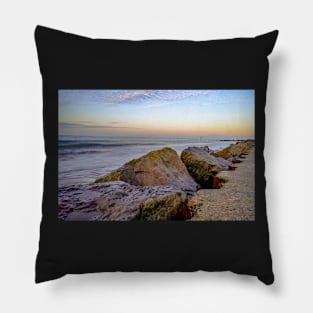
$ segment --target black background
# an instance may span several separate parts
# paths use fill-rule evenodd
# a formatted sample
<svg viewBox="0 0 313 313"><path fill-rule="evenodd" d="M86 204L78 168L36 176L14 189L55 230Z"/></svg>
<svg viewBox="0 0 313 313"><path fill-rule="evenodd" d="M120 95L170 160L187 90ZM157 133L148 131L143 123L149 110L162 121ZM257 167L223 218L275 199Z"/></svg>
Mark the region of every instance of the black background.
<svg viewBox="0 0 313 313"><path fill-rule="evenodd" d="M111 40L97 40L64 33L38 26L35 35L39 58L40 69L43 76L44 131L46 156L43 203L43 216L41 226L40 245L36 263L36 282L50 280L71 273L110 271L187 271L204 270L213 271L230 270L234 272L255 275L266 284L272 284L273 278L266 213L265 192L264 163L263 155L265 120L264 112L268 69L267 55L272 51L277 35L277 31L254 38L225 40L202 42L157 40L136 42ZM252 222L186 222L182 221L160 222L64 222L57 220L58 198L58 89L255 89L256 191L256 220Z"/></svg>

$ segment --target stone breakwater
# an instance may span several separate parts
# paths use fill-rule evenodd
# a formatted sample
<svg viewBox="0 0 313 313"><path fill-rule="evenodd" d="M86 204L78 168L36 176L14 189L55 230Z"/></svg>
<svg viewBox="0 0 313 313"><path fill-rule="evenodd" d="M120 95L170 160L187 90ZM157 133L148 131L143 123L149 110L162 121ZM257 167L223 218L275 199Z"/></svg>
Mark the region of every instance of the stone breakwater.
<svg viewBox="0 0 313 313"><path fill-rule="evenodd" d="M253 141L239 141L239 142L219 151L213 151L207 147L190 147L182 151L181 156L177 155L176 151L170 148L165 148L151 152L137 159L132 160L105 176L98 179L93 183L74 185L59 188L59 208L58 215L59 219L69 221L132 221L136 220L151 221L182 220L254 220L254 214L254 193L247 191L248 187L254 191L254 176Z"/></svg>
<svg viewBox="0 0 313 313"><path fill-rule="evenodd" d="M192 221L254 221L255 217L255 171L254 148L251 148L248 155L242 156L244 157L243 162L239 163L235 171L222 171L217 174L217 178L222 179L225 183L221 189L201 189L193 196L188 201L188 207L192 212Z"/></svg>

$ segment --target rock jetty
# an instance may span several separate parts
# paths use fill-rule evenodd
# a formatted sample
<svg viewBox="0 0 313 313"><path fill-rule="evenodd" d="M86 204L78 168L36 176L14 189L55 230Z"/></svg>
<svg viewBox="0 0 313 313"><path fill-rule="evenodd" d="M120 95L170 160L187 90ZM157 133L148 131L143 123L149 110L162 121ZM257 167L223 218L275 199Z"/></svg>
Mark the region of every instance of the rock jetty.
<svg viewBox="0 0 313 313"><path fill-rule="evenodd" d="M228 160L232 162L236 162L240 156L241 156L247 153L253 145L255 143L251 140L247 140L243 141L239 141L235 144L231 144L230 146L215 152L212 152L212 155L216 157L220 157L226 160Z"/></svg>
<svg viewBox="0 0 313 313"><path fill-rule="evenodd" d="M226 182L221 189L201 189L193 196L188 201L188 207L193 213L192 221L254 221L255 217L255 173L254 148L252 147L243 162L237 165L236 171L222 171L216 175L218 178L222 179Z"/></svg>
<svg viewBox="0 0 313 313"><path fill-rule="evenodd" d="M190 147L182 151L180 158L174 149L166 148L150 152L140 158L132 160L121 167L98 179L93 183L59 187L59 207L58 218L65 221L156 221L179 220L205 220L210 221L221 220L254 220L254 141L248 140L239 142L219 151L213 151L206 147Z"/></svg>

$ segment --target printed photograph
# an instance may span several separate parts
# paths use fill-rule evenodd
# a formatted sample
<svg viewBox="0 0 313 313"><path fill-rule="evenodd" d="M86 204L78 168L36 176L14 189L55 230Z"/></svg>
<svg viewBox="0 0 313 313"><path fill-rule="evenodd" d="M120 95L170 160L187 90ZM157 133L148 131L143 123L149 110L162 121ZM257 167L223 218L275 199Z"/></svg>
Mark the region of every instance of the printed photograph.
<svg viewBox="0 0 313 313"><path fill-rule="evenodd" d="M97 222L114 221L126 222L137 221L180 221L184 222L209 221L255 221L255 159L254 155L255 137L255 91L250 89L236 90L77 90L60 89L58 93L58 205L57 217L62 221L93 221Z"/></svg>

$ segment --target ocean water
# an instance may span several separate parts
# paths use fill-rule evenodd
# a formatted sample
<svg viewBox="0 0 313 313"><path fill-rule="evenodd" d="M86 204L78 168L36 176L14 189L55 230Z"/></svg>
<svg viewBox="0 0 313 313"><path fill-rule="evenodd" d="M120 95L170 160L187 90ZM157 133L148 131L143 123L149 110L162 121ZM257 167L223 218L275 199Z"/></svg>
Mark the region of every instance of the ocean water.
<svg viewBox="0 0 313 313"><path fill-rule="evenodd" d="M185 138L181 137L119 137L63 136L59 136L58 150L59 186L64 186L73 184L93 182L96 179L121 166L132 159L137 158L151 151L167 147L173 148L180 155L181 151L186 148L192 146L203 146L208 145L210 149L217 150L236 142L237 139L246 139L244 138L219 138L191 137Z"/></svg>

